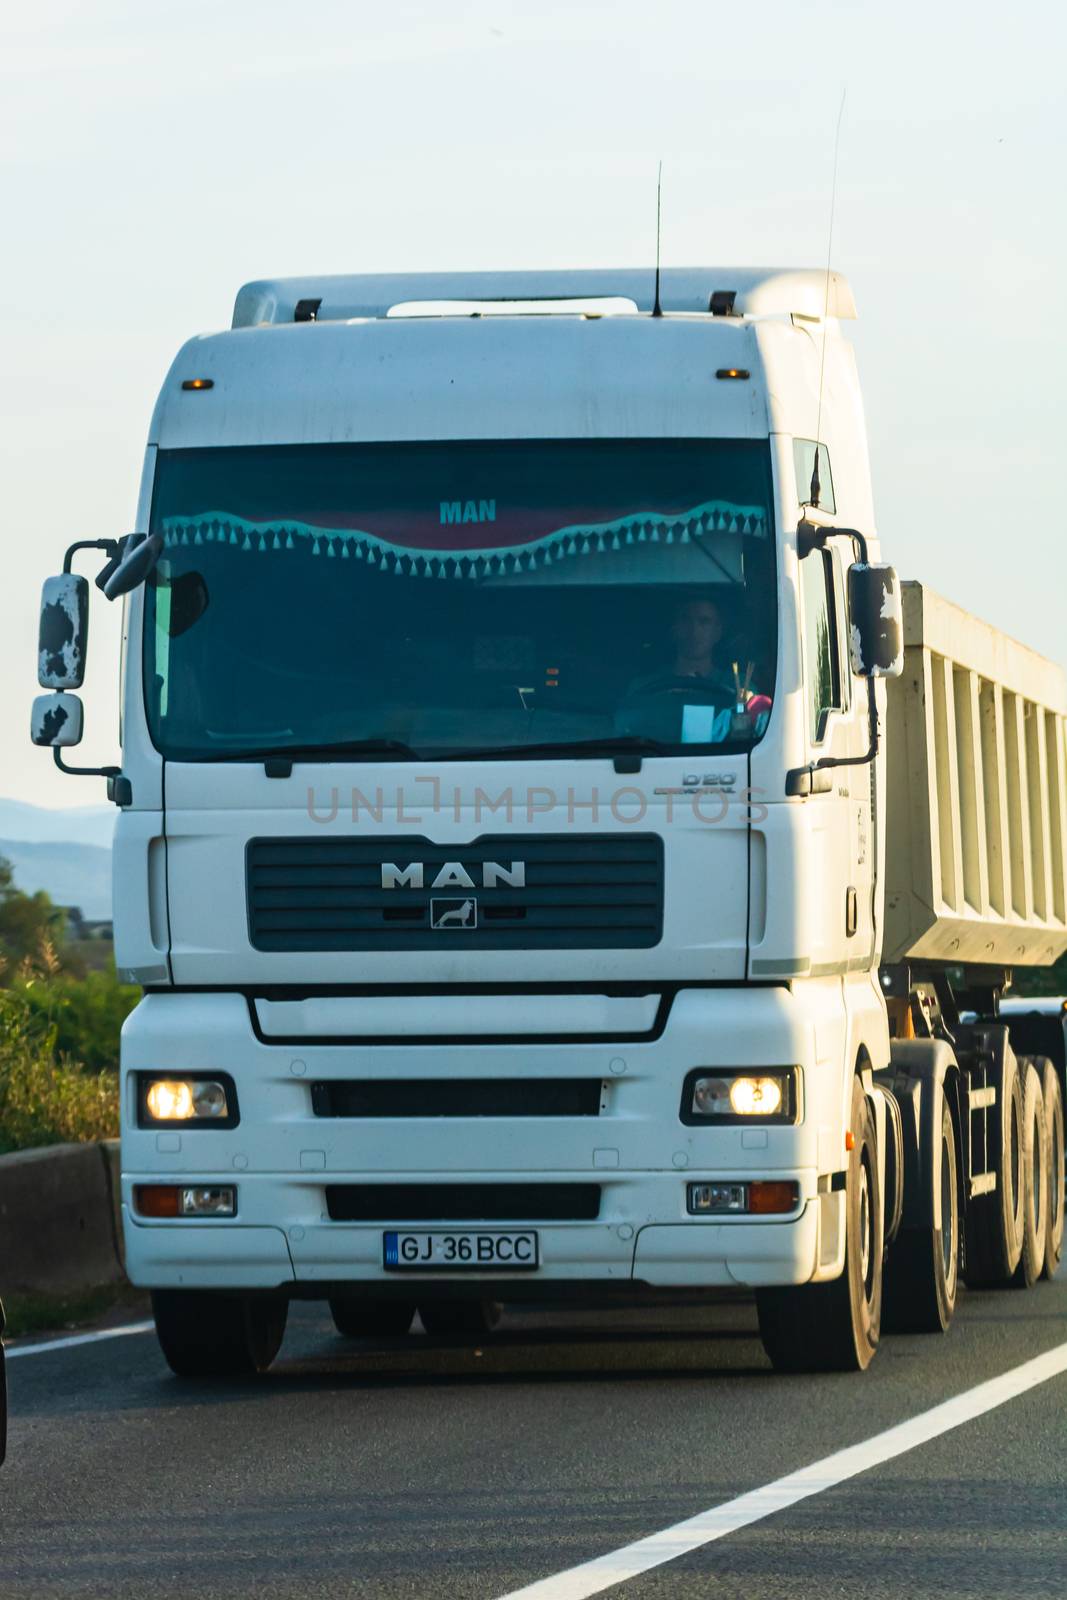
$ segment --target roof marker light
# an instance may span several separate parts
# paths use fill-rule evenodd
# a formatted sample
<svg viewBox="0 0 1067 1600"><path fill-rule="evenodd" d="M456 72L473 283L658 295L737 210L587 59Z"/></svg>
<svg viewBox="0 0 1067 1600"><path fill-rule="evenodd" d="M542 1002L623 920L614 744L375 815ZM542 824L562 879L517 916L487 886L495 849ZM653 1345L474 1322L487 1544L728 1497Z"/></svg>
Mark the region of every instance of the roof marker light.
<svg viewBox="0 0 1067 1600"><path fill-rule="evenodd" d="M745 380L750 377L750 373L748 369L730 368L723 368L716 371L716 378L720 380Z"/></svg>
<svg viewBox="0 0 1067 1600"><path fill-rule="evenodd" d="M183 380L181 387L183 391L192 391L209 390L213 388L213 380L209 378L200 377Z"/></svg>

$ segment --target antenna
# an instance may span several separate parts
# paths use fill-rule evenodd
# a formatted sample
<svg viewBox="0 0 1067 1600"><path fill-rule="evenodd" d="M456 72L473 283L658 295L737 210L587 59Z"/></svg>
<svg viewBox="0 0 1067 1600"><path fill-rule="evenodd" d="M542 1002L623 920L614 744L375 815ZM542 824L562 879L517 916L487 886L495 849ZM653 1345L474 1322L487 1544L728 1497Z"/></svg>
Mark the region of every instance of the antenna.
<svg viewBox="0 0 1067 1600"><path fill-rule="evenodd" d="M809 493L809 503L812 508L819 508L821 489L819 473L819 459L821 447L821 417L823 401L826 343L826 325L829 299L833 234L841 127L847 92L847 88L842 91L835 132L832 186L829 218L823 318L817 420L813 469Z"/></svg>
<svg viewBox="0 0 1067 1600"><path fill-rule="evenodd" d="M660 256L661 220L662 160L658 163L657 186L656 229L656 253L654 305L651 313L653 317L662 317L662 312L660 292Z"/></svg>

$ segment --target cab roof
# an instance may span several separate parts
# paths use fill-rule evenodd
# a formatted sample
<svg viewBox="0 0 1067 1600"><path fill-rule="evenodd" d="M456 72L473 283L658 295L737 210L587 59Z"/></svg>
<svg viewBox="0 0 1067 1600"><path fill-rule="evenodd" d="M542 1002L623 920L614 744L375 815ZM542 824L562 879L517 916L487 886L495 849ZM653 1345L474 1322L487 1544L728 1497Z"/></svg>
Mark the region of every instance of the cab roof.
<svg viewBox="0 0 1067 1600"><path fill-rule="evenodd" d="M562 301L629 301L636 312L650 313L654 308L655 274L654 268L606 268L543 271L453 272L308 276L257 280L244 285L236 295L232 328L303 322L386 318L402 307L493 303L495 311L533 304L543 314ZM662 311L736 318L787 314L811 319L856 317L855 301L848 281L839 273L821 268L668 267L660 273L660 303Z"/></svg>

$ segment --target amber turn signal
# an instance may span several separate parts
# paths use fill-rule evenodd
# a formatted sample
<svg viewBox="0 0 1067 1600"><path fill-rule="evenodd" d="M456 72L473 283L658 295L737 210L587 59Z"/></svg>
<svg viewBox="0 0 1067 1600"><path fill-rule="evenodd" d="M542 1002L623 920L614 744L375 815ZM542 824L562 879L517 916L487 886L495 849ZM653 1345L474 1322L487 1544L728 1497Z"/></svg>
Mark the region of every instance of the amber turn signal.
<svg viewBox="0 0 1067 1600"><path fill-rule="evenodd" d="M797 1184L789 1181L755 1181L749 1184L749 1212L757 1214L776 1214L793 1212L797 1208L798 1198Z"/></svg>
<svg viewBox="0 0 1067 1600"><path fill-rule="evenodd" d="M180 1187L173 1185L137 1185L134 1190L135 1208L140 1215L148 1217L165 1218L173 1218L181 1215L180 1202Z"/></svg>

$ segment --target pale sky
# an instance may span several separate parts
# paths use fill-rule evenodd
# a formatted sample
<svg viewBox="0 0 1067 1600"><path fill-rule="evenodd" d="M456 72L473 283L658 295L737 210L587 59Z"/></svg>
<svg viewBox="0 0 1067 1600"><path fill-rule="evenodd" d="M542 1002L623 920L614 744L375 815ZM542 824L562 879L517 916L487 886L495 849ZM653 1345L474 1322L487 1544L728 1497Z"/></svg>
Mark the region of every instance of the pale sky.
<svg viewBox="0 0 1067 1600"><path fill-rule="evenodd" d="M28 739L40 583L72 539L130 532L144 440L155 397L174 352L190 333L227 326L237 286L251 278L284 273L649 263L653 255L656 160L664 160L664 264L820 264L825 260L835 122L845 88L833 264L851 278L861 317L854 330L867 406L879 527L886 559L1060 661L1066 661L1067 538L1056 466L1064 458L1067 101L1062 84L1067 41L1063 4L899 0L893 6L757 0L735 7L692 1L348 0L293 7L290 0L37 0L33 7L7 5L0 29L0 375L3 569L0 584L0 794L57 807L102 801L102 781L63 779ZM117 758L117 612L95 590L82 765Z"/></svg>

